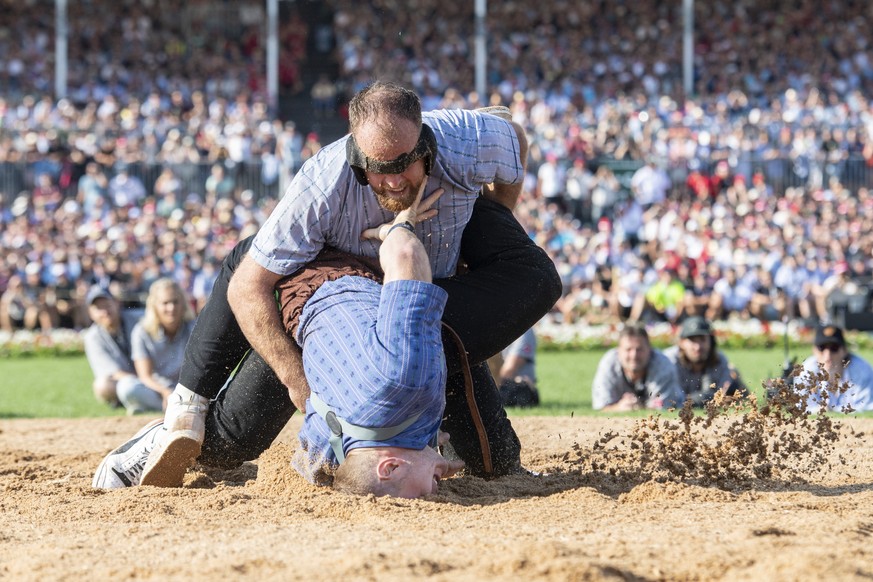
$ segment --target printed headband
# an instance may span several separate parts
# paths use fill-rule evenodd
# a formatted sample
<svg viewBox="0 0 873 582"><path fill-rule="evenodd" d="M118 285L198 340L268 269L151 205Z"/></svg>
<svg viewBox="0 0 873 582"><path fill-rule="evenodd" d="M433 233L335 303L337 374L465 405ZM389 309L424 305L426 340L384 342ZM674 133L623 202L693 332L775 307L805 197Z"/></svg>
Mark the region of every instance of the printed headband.
<svg viewBox="0 0 873 582"><path fill-rule="evenodd" d="M425 175L429 175L437 152L437 144L435 136L431 128L424 123L417 143L412 151L404 153L392 160L384 161L371 159L363 153L358 146L353 135L349 136L346 148L347 161L351 167L358 182L362 185L367 185L366 171L378 174L401 174L413 163L420 159L424 160Z"/></svg>

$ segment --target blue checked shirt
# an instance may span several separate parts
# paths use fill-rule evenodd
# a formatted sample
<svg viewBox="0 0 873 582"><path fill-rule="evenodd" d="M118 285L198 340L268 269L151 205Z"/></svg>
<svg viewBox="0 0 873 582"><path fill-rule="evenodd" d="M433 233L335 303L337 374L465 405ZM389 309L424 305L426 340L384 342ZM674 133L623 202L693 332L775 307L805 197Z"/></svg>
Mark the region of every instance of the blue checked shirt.
<svg viewBox="0 0 873 582"><path fill-rule="evenodd" d="M363 230L391 221L395 215L379 205L370 187L358 184L346 159L346 136L322 149L305 163L253 241L250 254L262 267L276 274L289 275L314 258L325 244L357 255L378 257L378 241L360 239ZM416 226L416 230L429 256L434 278L441 278L453 275L459 255L461 235L471 215L476 197L484 184L493 183L518 184L524 177L517 136L510 123L493 115L464 110L439 110L423 114L423 121L433 129L438 145L438 153L427 184L426 196L443 187L445 192L435 205L439 215Z"/></svg>
<svg viewBox="0 0 873 582"><path fill-rule="evenodd" d="M441 338L441 320L447 296L444 290L430 283L412 280L392 281L383 286L363 277L346 276L322 285L307 302L301 314L296 340L303 348L304 370L311 389L341 418L355 425L372 428L395 426L418 414L417 420L400 434L386 441L357 441L346 435L342 438L344 452L360 447L387 446L420 449L429 444L439 429L445 406L446 368ZM317 483L320 469L336 465L336 459L329 443L330 432L324 420L308 402L304 423L298 434L302 451L294 458L294 467L307 479Z"/></svg>

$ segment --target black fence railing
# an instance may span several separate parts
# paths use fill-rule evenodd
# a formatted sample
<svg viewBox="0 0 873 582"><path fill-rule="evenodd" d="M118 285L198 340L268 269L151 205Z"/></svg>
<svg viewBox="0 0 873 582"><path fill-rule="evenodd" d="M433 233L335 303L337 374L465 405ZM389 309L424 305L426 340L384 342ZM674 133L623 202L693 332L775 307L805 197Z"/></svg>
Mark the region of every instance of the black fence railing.
<svg viewBox="0 0 873 582"><path fill-rule="evenodd" d="M730 176L742 175L749 185L754 172L761 171L767 183L778 196L790 187L816 188L827 186L834 177L853 192L859 188L873 186L873 160L868 161L858 155L834 162L810 158L782 158L764 159L748 157L735 159L729 166ZM226 174L232 179L236 191L251 190L256 200L280 195L291 176L289 169L259 162L224 164ZM181 194L185 196L192 193L204 196L212 163L158 164L135 163L127 165L129 173L140 178L149 194L165 166L171 168L181 184ZM27 195L34 187L36 177L40 172L60 173L60 164L48 164L42 161L31 163L0 162L0 199L8 206L20 195ZM594 164L609 166L628 194L631 176L642 165L641 161L601 159ZM669 165L666 169L672 182L672 194L681 195L687 192L686 180L693 164L683 161ZM694 161L697 171L712 176L720 160ZM69 184L67 195L74 195L77 184ZM117 173L111 168L105 170L109 179Z"/></svg>
<svg viewBox="0 0 873 582"><path fill-rule="evenodd" d="M229 164L224 162L225 175L233 181L235 191L251 190L256 200L268 197L277 198L283 186L291 176L289 170L258 162ZM170 168L181 185L179 192L183 198L189 194L194 193L202 197L206 191L206 182L210 174L213 163L187 163L165 164L130 163L126 165L128 173L139 178L149 194L153 193L155 183L165 168ZM34 187L38 174L45 172L58 175L61 168L54 169L51 165L32 163L7 163L0 163L0 199L8 205L12 204L13 200L22 194L27 195ZM112 167L104 170L109 180L118 173ZM77 184L69 184L67 195L74 196Z"/></svg>

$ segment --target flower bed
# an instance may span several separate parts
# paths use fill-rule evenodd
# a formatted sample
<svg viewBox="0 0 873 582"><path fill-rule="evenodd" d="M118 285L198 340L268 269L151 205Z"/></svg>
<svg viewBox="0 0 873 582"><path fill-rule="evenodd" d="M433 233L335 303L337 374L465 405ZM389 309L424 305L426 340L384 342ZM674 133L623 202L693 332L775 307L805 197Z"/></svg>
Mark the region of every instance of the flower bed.
<svg viewBox="0 0 873 582"><path fill-rule="evenodd" d="M39 356L60 356L83 355L84 345L81 332L67 329L58 329L46 332L17 331L13 333L0 331L0 358ZM540 348L550 350L573 349L608 349L617 345L621 324L591 326L584 324L561 324L544 320L535 326ZM732 320L715 322L713 326L720 346L727 348L768 348L784 346L786 325L778 321L765 326L759 320ZM668 323L658 323L647 327L653 347L667 348L675 342L678 330ZM797 322L789 322L787 329L789 348L811 345L814 334L814 329ZM873 349L873 336L867 332L848 331L845 336L852 349Z"/></svg>
<svg viewBox="0 0 873 582"><path fill-rule="evenodd" d="M48 332L17 331L12 333L0 330L0 358L40 356L67 356L82 355L84 351L84 345L81 332L69 329L56 329Z"/></svg>
<svg viewBox="0 0 873 582"><path fill-rule="evenodd" d="M779 322L762 322L758 320L731 320L714 322L713 326L719 346L726 348L747 348L745 349L783 347L787 335L788 344L791 349L801 346L810 346L816 330L795 320L786 324ZM571 325L556 323L545 320L536 325L536 330L540 348L545 349L607 349L617 346L621 324L592 326L580 323ZM678 335L678 328L668 323L659 323L646 326L652 345L658 348L664 348L674 344ZM866 332L848 331L845 337L851 349L866 349L873 348L873 336Z"/></svg>

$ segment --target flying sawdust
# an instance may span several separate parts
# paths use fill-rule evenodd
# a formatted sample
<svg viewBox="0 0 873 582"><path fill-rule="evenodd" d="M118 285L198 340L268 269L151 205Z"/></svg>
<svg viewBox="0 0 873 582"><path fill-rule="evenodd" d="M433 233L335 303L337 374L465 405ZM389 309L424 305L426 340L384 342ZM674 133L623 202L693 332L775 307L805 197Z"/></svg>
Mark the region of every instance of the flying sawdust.
<svg viewBox="0 0 873 582"><path fill-rule="evenodd" d="M807 479L846 462L841 455L834 455L835 445L843 438L860 436L823 411L811 415L807 413L806 404L811 395L820 392L825 401L829 393L820 386L829 386L832 393L841 394L850 388L836 378L830 383L826 372L803 377L797 367L789 380L777 379L769 381L766 401L761 406L754 394L727 397L720 393L705 407L702 414L696 414L687 401L674 420L655 415L637 421L626 436L613 431L602 434L589 452L574 444L578 458L575 462L580 471L612 476L628 483L642 483L647 481L684 483L731 490L764 484L806 483ZM845 408L839 412L850 413L853 409Z"/></svg>

